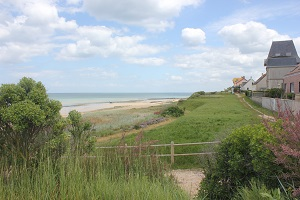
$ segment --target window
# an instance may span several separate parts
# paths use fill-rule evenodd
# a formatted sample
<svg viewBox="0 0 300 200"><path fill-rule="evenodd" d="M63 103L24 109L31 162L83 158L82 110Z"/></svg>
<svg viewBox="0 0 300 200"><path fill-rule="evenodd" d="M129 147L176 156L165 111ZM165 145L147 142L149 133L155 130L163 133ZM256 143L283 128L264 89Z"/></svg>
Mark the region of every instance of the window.
<svg viewBox="0 0 300 200"><path fill-rule="evenodd" d="M299 83L298 91L300 94L300 81Z"/></svg>
<svg viewBox="0 0 300 200"><path fill-rule="evenodd" d="M290 93L294 93L294 83L290 83Z"/></svg>

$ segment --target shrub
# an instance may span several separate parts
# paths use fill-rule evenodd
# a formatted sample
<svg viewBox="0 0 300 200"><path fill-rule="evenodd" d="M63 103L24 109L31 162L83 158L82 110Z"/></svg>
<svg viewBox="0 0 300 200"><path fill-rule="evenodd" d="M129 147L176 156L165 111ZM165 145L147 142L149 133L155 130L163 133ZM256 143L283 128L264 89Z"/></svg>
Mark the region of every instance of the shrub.
<svg viewBox="0 0 300 200"><path fill-rule="evenodd" d="M288 185L292 185L294 187L293 192L293 196L300 197L300 166L299 168L300 160L300 112L294 113L289 110L279 112L278 117L278 126L274 127L269 123L264 123L270 133L275 137L277 143L270 143L269 146L270 149L274 154L276 158L276 162L282 166L286 171L281 177L288 181Z"/></svg>
<svg viewBox="0 0 300 200"><path fill-rule="evenodd" d="M168 116L175 117L179 117L183 115L184 115L184 111L177 106L174 106L170 107L164 110L161 115L165 117Z"/></svg>
<svg viewBox="0 0 300 200"><path fill-rule="evenodd" d="M61 104L60 102L49 99L45 88L41 82L36 82L32 79L23 77L18 84L3 84L0 88L0 156L7 158L9 160L16 160L22 163L35 160L48 143L51 140L63 133L64 125L58 125L62 123L62 118L59 112L61 108Z"/></svg>
<svg viewBox="0 0 300 200"><path fill-rule="evenodd" d="M288 100L289 99L294 100L295 98L295 94L293 93L287 93L286 95Z"/></svg>
<svg viewBox="0 0 300 200"><path fill-rule="evenodd" d="M71 134L71 142L72 142L71 146L73 151L78 154L82 154L89 153L93 151L96 140L94 137L91 137L92 123L83 121L81 114L77 111L76 110L72 110L69 114L67 118L69 121L70 125L68 129L68 130Z"/></svg>
<svg viewBox="0 0 300 200"><path fill-rule="evenodd" d="M210 199L231 199L238 187L247 186L252 178L256 178L270 186L275 185L278 183L275 175L279 173L280 169L274 162L275 158L271 151L265 147L265 142L272 142L273 138L267 131L263 125L247 126L237 129L232 133L221 143L216 155L215 160L208 160L209 163L205 169L205 178L201 184L201 188L199 192L200 196L206 196Z"/></svg>
<svg viewBox="0 0 300 200"><path fill-rule="evenodd" d="M284 92L285 91L281 88L272 88L268 90L267 90L265 94L265 97L276 98L281 98L283 96Z"/></svg>

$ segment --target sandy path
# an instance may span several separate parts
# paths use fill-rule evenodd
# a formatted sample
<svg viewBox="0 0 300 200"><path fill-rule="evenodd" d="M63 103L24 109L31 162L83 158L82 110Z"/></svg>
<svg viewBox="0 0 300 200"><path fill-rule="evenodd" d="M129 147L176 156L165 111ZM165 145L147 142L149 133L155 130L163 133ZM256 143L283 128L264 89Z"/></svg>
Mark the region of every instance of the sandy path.
<svg viewBox="0 0 300 200"><path fill-rule="evenodd" d="M178 185L185 191L189 194L191 198L195 198L197 196L199 188L200 183L204 177L204 175L202 171L200 170L192 170L186 169L188 170L177 169L179 170L172 170L171 172L171 176L173 176Z"/></svg>

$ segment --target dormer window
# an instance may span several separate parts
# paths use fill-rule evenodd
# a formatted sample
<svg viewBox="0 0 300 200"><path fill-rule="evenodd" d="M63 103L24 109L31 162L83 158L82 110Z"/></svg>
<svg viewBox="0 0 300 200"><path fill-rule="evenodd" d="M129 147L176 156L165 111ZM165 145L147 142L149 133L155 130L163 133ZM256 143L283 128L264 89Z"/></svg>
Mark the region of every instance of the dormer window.
<svg viewBox="0 0 300 200"><path fill-rule="evenodd" d="M278 57L280 56L280 53L275 53L275 56Z"/></svg>
<svg viewBox="0 0 300 200"><path fill-rule="evenodd" d="M286 55L287 56L291 56L291 52L287 52Z"/></svg>

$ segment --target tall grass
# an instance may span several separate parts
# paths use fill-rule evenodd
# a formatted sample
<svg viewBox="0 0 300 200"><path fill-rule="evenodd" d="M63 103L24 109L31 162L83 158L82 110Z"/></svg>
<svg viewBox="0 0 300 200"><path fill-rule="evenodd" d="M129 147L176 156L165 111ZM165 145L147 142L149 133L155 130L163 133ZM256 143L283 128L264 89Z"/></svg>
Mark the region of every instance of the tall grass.
<svg viewBox="0 0 300 200"><path fill-rule="evenodd" d="M164 171L161 163L155 162L149 158L141 158L127 154L122 157L116 156L116 152L110 152L105 154L101 154L94 157L86 157L72 156L64 157L54 162L49 159L38 163L36 167L29 168L16 166L5 167L5 163L1 162L0 191L0 199L94 199L105 199L109 200L114 199L189 199L188 195L178 188L170 178L164 176Z"/></svg>

